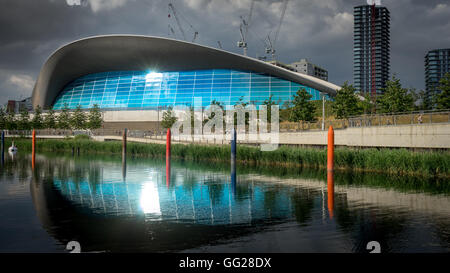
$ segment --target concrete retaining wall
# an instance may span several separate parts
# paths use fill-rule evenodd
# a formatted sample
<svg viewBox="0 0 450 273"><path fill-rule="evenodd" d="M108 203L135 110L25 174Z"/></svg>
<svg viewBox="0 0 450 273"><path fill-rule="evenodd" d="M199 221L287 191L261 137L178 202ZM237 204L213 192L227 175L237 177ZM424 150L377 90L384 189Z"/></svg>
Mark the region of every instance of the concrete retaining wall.
<svg viewBox="0 0 450 273"><path fill-rule="evenodd" d="M362 147L394 147L417 148L450 148L450 124L442 123L438 124L403 125L393 126L366 127L354 128L350 128L339 130L335 130L335 145ZM307 132L284 133L280 133L280 144L320 145L327 145L327 131L305 131Z"/></svg>

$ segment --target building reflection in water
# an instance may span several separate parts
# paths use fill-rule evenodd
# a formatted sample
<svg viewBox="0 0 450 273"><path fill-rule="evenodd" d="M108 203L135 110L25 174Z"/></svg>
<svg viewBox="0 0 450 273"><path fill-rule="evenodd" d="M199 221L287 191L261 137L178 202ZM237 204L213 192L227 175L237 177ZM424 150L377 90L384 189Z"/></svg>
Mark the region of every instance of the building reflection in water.
<svg viewBox="0 0 450 273"><path fill-rule="evenodd" d="M247 173L240 175L237 180L231 179L228 165L221 169L182 162L172 162L170 169L161 161L128 159L127 167L120 169L120 161L64 158L47 159L37 158L34 180L30 185L37 213L48 231L63 242L76 239L89 240L93 250L98 243L109 249L123 251L126 245L132 250L144 243L147 250L158 250L181 249L193 247L229 236L239 236L246 232L251 233L262 227L295 221L301 226L316 225L314 217L322 218L320 223L330 229L330 235L336 240L336 227L342 234L338 236L344 246L350 236L353 243L349 251L365 252L365 243L371 240L378 240L384 249L392 247L394 240L401 248L401 242L396 241L396 234L405 234L410 213L441 215L449 215L449 198L431 195L402 193L367 187L344 187L342 181L330 191L324 188L326 179L336 180L336 176L319 179L301 178L279 178ZM115 239L109 243L105 238L104 232L111 232ZM10 162L28 166L24 161ZM422 200L415 203L410 200ZM321 237L314 240L326 240ZM147 244L151 241L159 244ZM135 230L132 235L128 230Z"/></svg>
<svg viewBox="0 0 450 273"><path fill-rule="evenodd" d="M53 186L60 191L62 195L75 205L88 208L94 213L121 215L130 215L145 214L149 218L169 220L193 221L198 224L225 224L250 223L255 219L262 219L267 217L288 218L292 213L287 202L267 202L265 190L262 185L255 186L247 181L242 181L245 190L241 190L239 196L236 195L236 180L229 183L229 179L225 175L211 174L204 176L202 172L188 171L184 169L171 168L174 175L174 182L167 187L168 177L162 175L159 169L149 167L146 171L129 173L126 181L114 179L114 170L103 169L102 181L98 183L91 183L87 180L81 180L76 182L70 178L65 180L53 179ZM290 200L289 191L279 191L276 198L282 200ZM166 171L166 175L171 173Z"/></svg>

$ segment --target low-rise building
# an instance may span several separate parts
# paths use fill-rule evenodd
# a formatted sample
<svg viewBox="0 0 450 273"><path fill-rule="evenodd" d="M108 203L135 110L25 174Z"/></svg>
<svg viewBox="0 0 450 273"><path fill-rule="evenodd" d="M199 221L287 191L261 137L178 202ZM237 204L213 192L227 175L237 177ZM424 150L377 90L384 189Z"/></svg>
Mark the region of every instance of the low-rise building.
<svg viewBox="0 0 450 273"><path fill-rule="evenodd" d="M290 64L290 68L291 67L297 72L308 75L316 77L326 81L328 81L328 71L310 62L306 59L301 59L300 61Z"/></svg>
<svg viewBox="0 0 450 273"><path fill-rule="evenodd" d="M8 108L6 108L8 112L20 113L23 110L32 111L33 109L31 99L31 97L30 97L23 100L15 101L17 100L8 100L7 107Z"/></svg>

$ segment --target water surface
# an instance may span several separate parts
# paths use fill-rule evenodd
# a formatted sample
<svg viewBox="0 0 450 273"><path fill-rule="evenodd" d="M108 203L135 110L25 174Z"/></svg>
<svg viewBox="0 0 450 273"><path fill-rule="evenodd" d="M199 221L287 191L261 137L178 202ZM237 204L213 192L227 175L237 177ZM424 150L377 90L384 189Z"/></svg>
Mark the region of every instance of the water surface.
<svg viewBox="0 0 450 273"><path fill-rule="evenodd" d="M232 183L228 165L172 161L170 172L166 170L165 161L141 158L128 158L124 165L120 157L102 156L38 155L33 170L29 154L19 154L14 157L8 156L0 172L0 252L64 252L67 241L79 241L83 252L367 252L366 246L369 241L379 241L382 252L450 252L450 201L448 180L397 177L375 174L336 173L333 178L335 182L334 195L328 194L326 173L316 170L291 170L274 167L269 168L238 166L237 182Z"/></svg>

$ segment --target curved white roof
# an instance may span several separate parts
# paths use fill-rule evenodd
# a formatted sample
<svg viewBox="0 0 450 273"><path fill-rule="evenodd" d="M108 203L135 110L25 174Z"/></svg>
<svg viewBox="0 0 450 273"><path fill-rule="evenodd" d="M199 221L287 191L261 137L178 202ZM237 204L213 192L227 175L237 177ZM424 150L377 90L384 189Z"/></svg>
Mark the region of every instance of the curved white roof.
<svg viewBox="0 0 450 273"><path fill-rule="evenodd" d="M158 37L134 35L106 35L90 37L75 41L61 47L53 53L42 67L33 90L32 101L34 108L38 105L45 108L51 106L58 95L68 83L84 75L101 72L123 70L143 70L180 71L206 69L229 69L251 71L259 73L264 73L302 84L334 96L340 87L336 85L314 77L294 72L256 59L215 48L200 45L183 41Z"/></svg>

